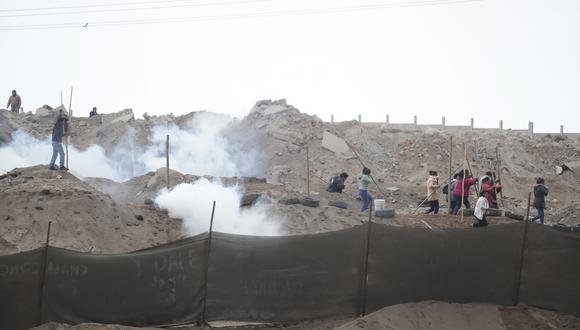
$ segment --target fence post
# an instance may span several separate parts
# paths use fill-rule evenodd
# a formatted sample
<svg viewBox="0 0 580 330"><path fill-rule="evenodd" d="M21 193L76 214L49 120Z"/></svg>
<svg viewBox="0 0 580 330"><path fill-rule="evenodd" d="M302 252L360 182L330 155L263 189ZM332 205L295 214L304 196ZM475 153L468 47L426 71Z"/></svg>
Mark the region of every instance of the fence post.
<svg viewBox="0 0 580 330"><path fill-rule="evenodd" d="M167 189L171 188L170 187L170 179L169 160L169 135L166 135L166 166L167 184Z"/></svg>
<svg viewBox="0 0 580 330"><path fill-rule="evenodd" d="M470 129L473 130L474 128L474 118L470 118Z"/></svg>
<svg viewBox="0 0 580 330"><path fill-rule="evenodd" d="M531 192L529 192L527 202L527 209L526 216L524 219L524 230L522 239L522 243L520 251L520 255L519 268L518 276L516 284L516 289L515 294L514 305L519 305L519 297L521 288L522 268L523 270L524 258L525 248L527 241L527 235L529 223L528 219L529 215L530 206Z"/></svg>
<svg viewBox="0 0 580 330"><path fill-rule="evenodd" d="M360 113L358 116L358 119L359 123L362 122Z"/></svg>
<svg viewBox="0 0 580 330"><path fill-rule="evenodd" d="M502 131L503 129L503 120L500 120L499 123L499 130Z"/></svg>
<svg viewBox="0 0 580 330"><path fill-rule="evenodd" d="M563 136L564 136L564 125L560 125L560 135Z"/></svg>
<svg viewBox="0 0 580 330"><path fill-rule="evenodd" d="M533 122L529 122L528 125L528 136L531 138L533 138Z"/></svg>
<svg viewBox="0 0 580 330"><path fill-rule="evenodd" d="M369 206L369 216L367 224L367 232L365 246L365 252L363 268L362 291L361 305L360 316L366 315L367 286L368 278L368 263L370 248L371 231L372 223L372 214L374 206L374 200L371 200Z"/></svg>
<svg viewBox="0 0 580 330"><path fill-rule="evenodd" d="M209 267L211 247L212 239L213 227L214 217L215 211L216 201L213 201L211 216L209 232L208 239L208 244L207 246L205 272L203 288L204 292L203 294L202 309L200 324L203 327L206 323L206 317L207 295L207 287L209 272Z"/></svg>
<svg viewBox="0 0 580 330"><path fill-rule="evenodd" d="M390 123L390 119L388 113L386 116L386 123L389 124Z"/></svg>
<svg viewBox="0 0 580 330"><path fill-rule="evenodd" d="M331 115L331 123L334 124L334 115Z"/></svg>
<svg viewBox="0 0 580 330"><path fill-rule="evenodd" d="M37 309L38 307L37 325L41 326L42 322L42 308L44 297L44 290L46 278L48 258L48 254L50 239L52 221L49 221L48 226L45 244L45 249L40 267L39 274L39 291L38 304Z"/></svg>
<svg viewBox="0 0 580 330"><path fill-rule="evenodd" d="M414 127L416 130L418 126L417 121L417 115L414 115Z"/></svg>
<svg viewBox="0 0 580 330"><path fill-rule="evenodd" d="M446 127L445 122L445 116L443 116L442 119L442 129L445 129L445 125Z"/></svg>

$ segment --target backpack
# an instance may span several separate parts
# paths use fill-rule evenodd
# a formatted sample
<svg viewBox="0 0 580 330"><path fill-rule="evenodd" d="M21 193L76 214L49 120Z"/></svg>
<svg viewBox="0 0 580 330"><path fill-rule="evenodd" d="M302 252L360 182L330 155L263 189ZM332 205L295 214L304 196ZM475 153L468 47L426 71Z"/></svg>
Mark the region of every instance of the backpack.
<svg viewBox="0 0 580 330"><path fill-rule="evenodd" d="M445 184L442 189L442 193L447 195L448 193L448 184Z"/></svg>

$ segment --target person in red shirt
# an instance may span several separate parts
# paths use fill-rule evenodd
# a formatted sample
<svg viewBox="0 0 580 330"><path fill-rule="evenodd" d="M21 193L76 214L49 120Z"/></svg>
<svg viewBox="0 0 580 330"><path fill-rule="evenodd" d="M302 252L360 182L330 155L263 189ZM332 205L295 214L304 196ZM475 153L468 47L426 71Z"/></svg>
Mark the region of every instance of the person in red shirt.
<svg viewBox="0 0 580 330"><path fill-rule="evenodd" d="M498 192L500 191L502 187L498 184L492 184L491 179L487 176L483 178L482 183L481 189L480 189L482 193L485 192L485 196L490 206L490 208L493 204L494 197L494 193Z"/></svg>
<svg viewBox="0 0 580 330"><path fill-rule="evenodd" d="M459 210L461 207L462 192L463 194L463 203L466 208L470 208L469 196L470 192L469 193L469 188L477 182L477 178L470 177L468 170L462 171L458 173L457 183L453 192L453 196L456 198L457 202L453 210L453 214L457 215ZM464 180L464 174L468 177Z"/></svg>

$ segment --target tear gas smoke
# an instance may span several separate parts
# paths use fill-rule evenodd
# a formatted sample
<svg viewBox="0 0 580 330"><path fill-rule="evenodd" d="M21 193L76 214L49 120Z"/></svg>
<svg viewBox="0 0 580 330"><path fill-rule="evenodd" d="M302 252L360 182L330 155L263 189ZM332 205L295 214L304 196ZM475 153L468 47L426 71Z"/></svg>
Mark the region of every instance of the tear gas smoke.
<svg viewBox="0 0 580 330"><path fill-rule="evenodd" d="M23 167L32 166L40 164L48 164L52 153L51 139L39 140L22 131L18 131L13 134L11 143L5 146L0 147L1 168L5 170L10 170L17 167ZM71 162L74 162L72 173L82 177L103 177L118 181L123 178L116 169L115 162L107 157L103 148L97 145L93 145L82 152L70 145L69 146L69 151Z"/></svg>
<svg viewBox="0 0 580 330"><path fill-rule="evenodd" d="M266 202L260 201L255 205L249 208L239 208L242 192L239 186L224 186L218 181L211 182L206 179L201 179L192 184L180 184L169 191L164 189L159 196L155 199L155 203L162 209L167 209L170 216L183 219L184 230L190 235L198 234L209 230L213 200L217 202L214 217L214 225L213 230L223 232L250 235L272 236L279 235L280 229L279 225L281 221L272 213Z"/></svg>

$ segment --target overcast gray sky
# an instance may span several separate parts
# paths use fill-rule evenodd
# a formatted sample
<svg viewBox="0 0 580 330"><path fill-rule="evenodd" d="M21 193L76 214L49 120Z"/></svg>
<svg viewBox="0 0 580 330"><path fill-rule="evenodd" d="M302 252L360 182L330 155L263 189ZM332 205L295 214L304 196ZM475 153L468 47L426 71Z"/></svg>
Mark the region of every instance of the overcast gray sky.
<svg viewBox="0 0 580 330"><path fill-rule="evenodd" d="M361 114L364 121L384 121L387 113L393 122L411 122L416 114L420 123L439 123L444 115L448 124L467 124L472 116L477 127L497 127L499 119L504 119L504 127L527 128L527 121L534 121L537 132L557 132L561 123L566 130L580 132L580 0L485 0L479 1L355 0L258 0L254 1L226 0L123 0L116 3L131 3L123 6L101 6L116 2L109 0L22 0L16 1L0 0L0 97L4 107L11 90L16 89L22 97L24 110L32 110L44 104L59 105L61 89L68 105L69 88L74 85L73 108L75 115L87 115L93 105L105 113L132 107L137 115L170 113L181 114L197 110L206 110L244 116L257 100L283 98L303 112L314 114L327 121L333 113L336 120L350 120ZM173 19L199 17L181 22L150 24L152 19ZM10 11L14 9L94 6L54 10ZM146 24L101 25L128 20L145 20ZM46 28L71 22L74 28ZM75 14L39 15L54 12L84 12ZM30 24L39 29L21 30ZM169 7L144 10L143 7Z"/></svg>

